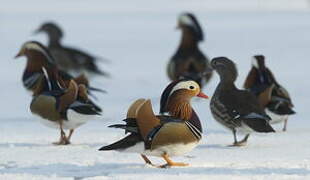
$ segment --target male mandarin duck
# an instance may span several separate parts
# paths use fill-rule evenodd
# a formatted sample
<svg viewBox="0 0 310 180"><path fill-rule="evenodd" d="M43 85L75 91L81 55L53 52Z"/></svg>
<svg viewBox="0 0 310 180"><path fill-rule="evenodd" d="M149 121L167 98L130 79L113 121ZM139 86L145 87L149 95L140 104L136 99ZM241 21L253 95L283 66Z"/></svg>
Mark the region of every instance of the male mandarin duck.
<svg viewBox="0 0 310 180"><path fill-rule="evenodd" d="M168 163L159 167L184 166L189 164L173 162L169 157L181 155L190 151L195 147L196 147L202 136L202 129L200 121L197 115L191 106L190 101L192 97L196 96L204 98L209 98L201 92L200 87L195 81L183 79L175 81L168 85L161 96L160 111L161 114L156 116L152 109L151 100L139 99L132 104L128 110L126 119L124 120L127 124L116 124L109 127L112 127L125 129L125 133L129 133L129 135L122 139L114 143L99 149L100 151L114 150L122 152L131 152L140 153L146 163L153 165L146 155L161 157Z"/></svg>
<svg viewBox="0 0 310 180"><path fill-rule="evenodd" d="M63 33L59 26L54 23L50 22L46 22L40 26L36 33L43 32L47 34L49 39L48 49L56 61L56 63L60 69L67 72L72 75L84 73L88 75L100 75L107 76L109 75L98 67L100 66L97 65L99 58L91 55L87 53L80 50L69 47L62 45L61 40L63 36Z"/></svg>
<svg viewBox="0 0 310 180"><path fill-rule="evenodd" d="M60 129L61 133L60 141L54 144L63 145L70 144L70 139L75 129L100 114L97 108L88 98L87 89L84 84L77 84L74 80L70 80L68 84L63 80L59 74L52 58L49 54L47 49L46 49L38 43L34 42L26 42L21 49L17 56L26 56L28 60L27 63L27 67L25 71L26 74L30 74L26 81L30 78L31 80L35 79L34 87L30 86L29 87L33 93L33 98L30 107L32 113L41 117L41 122L47 126ZM68 136L65 135L64 129L69 129L70 131ZM42 71L38 71L40 67Z"/></svg>
<svg viewBox="0 0 310 180"><path fill-rule="evenodd" d="M188 78L196 81L201 87L211 79L212 73L212 69L210 66L209 59L203 54L199 48L198 44L204 40L203 31L194 15L190 13L184 13L179 16L178 23L178 27L182 32L182 36L180 44L176 52L173 56L168 64L168 68L167 69L168 75L171 80L176 80L180 78Z"/></svg>
<svg viewBox="0 0 310 180"><path fill-rule="evenodd" d="M273 128L269 125L270 118L264 111L264 109L260 106L256 97L251 93L245 90L240 90L236 87L234 83L237 78L237 70L234 63L229 59L225 57L216 57L211 62L212 68L218 73L220 77L220 81L212 97L210 104L210 108L213 116L215 120L225 127L232 131L234 137L234 141L233 146L241 146L246 145L249 136L251 132L267 133L271 132L275 132ZM237 140L237 132L247 133L244 139L240 141Z"/></svg>
<svg viewBox="0 0 310 180"><path fill-rule="evenodd" d="M81 84L85 85L88 91L88 95L92 91L104 92L103 90L96 88L90 86L88 80L84 74L82 74L75 78L65 72L58 69L54 59L50 54L48 50L40 43L36 41L29 41L24 43L20 51L15 58L22 56L26 56L27 60L27 64L22 77L24 87L32 93L39 87L41 82L46 84L42 87L47 87L47 81L41 81L39 80L44 79L44 75L42 70L42 66L48 69L52 69L60 78L59 81L63 87L68 87L70 80L74 80L77 84ZM102 111L100 107L96 105L89 99L89 102L95 106L98 111Z"/></svg>
<svg viewBox="0 0 310 180"><path fill-rule="evenodd" d="M295 114L295 111L291 108L293 108L293 104L289 94L287 90L277 82L273 74L270 69L266 67L265 62L265 57L262 55L256 55L253 60L252 67L248 75L244 84L244 88L255 94L259 101L260 105L264 108L266 112L271 118L271 124L276 123L284 122L283 131L286 131L288 118L289 115Z"/></svg>

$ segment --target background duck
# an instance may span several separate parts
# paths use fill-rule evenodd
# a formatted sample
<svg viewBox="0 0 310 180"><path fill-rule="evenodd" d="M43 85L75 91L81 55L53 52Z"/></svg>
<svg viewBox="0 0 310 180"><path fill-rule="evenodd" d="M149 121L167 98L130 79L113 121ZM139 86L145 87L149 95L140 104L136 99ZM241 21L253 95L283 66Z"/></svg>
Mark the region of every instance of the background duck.
<svg viewBox="0 0 310 180"><path fill-rule="evenodd" d="M95 105L90 100L89 102L86 86L82 84L78 85L73 79L68 84L63 80L59 74L52 58L44 47L38 43L34 42L27 42L22 47L17 56L25 56L28 58L26 72L29 70L34 70L33 74L39 74L38 78L35 83L35 88L31 89L33 93L33 98L30 107L32 113L41 117L41 122L47 126L60 129L61 135L60 141L54 144L62 145L70 144L70 139L75 129L89 120L94 118L94 116L99 115L99 111ZM70 129L69 135L67 137L63 129ZM41 71L37 70L41 67ZM36 63L30 62L35 61Z"/></svg>
<svg viewBox="0 0 310 180"><path fill-rule="evenodd" d="M279 123L284 121L283 131L286 131L287 127L288 116L296 113L293 109L293 104L289 94L287 90L277 82L273 74L270 69L266 67L265 62L265 57L262 55L256 55L253 60L252 67L246 79L244 84L244 88L248 90L257 96L260 104L266 111L271 118L271 123Z"/></svg>
<svg viewBox="0 0 310 180"><path fill-rule="evenodd" d="M68 87L70 80L74 80L78 85L83 84L87 89L89 95L91 91L94 91L104 92L106 91L90 86L87 77L82 74L75 78L67 73L58 69L54 59L51 55L49 51L40 43L36 41L28 41L23 44L19 52L16 56L16 58L22 56L26 56L27 62L23 75L22 79L24 87L32 94L35 92L39 92L40 93L37 89L41 87L46 88L48 87L48 83L44 78L44 73L42 70L42 66L48 69L52 69L59 77L58 79L62 86ZM93 104L96 109L101 112L101 108L97 105L89 98L89 102ZM42 89L42 91L46 91L49 89Z"/></svg>
<svg viewBox="0 0 310 180"><path fill-rule="evenodd" d="M202 135L202 129L199 118L191 106L190 103L191 98L195 96L206 98L208 97L202 93L199 86L195 81L189 80L178 80L168 85L161 97L161 105L160 109L161 115L155 116L150 100L140 99L134 102L130 107L127 114L127 118L125 119L126 125L118 124L109 127L121 128L126 130L124 131L130 135L110 145L100 148L101 151L114 150L124 152L131 152L140 153L147 164L153 165L146 155L162 157L168 163L159 167L181 166L185 166L188 164L174 162L168 157L182 155L190 151L195 147L196 147ZM164 113L168 113L165 116Z"/></svg>
<svg viewBox="0 0 310 180"><path fill-rule="evenodd" d="M179 16L178 21L178 28L182 31L182 35L180 44L176 52L172 57L169 63L167 68L168 76L173 81L178 79L182 77L188 78L194 80L201 86L208 82L212 75L212 70L209 63L209 59L200 51L199 47L199 43L203 41L204 39L203 31L196 18L192 13L184 13Z"/></svg>
<svg viewBox="0 0 310 180"><path fill-rule="evenodd" d="M237 78L237 70L234 63L229 59L225 57L217 57L212 60L211 63L212 66L220 76L220 81L213 95L211 100L210 107L213 117L217 121L225 127L231 130L234 136L234 141L233 146L241 146L246 145L249 136L251 132L263 132L261 133L275 132L273 128L269 125L270 118L264 111L264 110L259 104L256 97L251 93L244 90L240 90L236 87L234 83ZM246 135L243 140L239 141L238 142L236 133L245 131Z"/></svg>
<svg viewBox="0 0 310 180"><path fill-rule="evenodd" d="M39 29L35 31L36 33L43 32L47 34L49 39L48 48L52 55L55 59L57 64L60 69L70 73L70 74L75 76L83 73L87 73L89 77L89 75L100 75L107 76L109 75L98 67L100 66L97 65L99 58L80 50L62 45L61 40L63 37L63 33L59 26L52 22L46 22L39 27Z"/></svg>

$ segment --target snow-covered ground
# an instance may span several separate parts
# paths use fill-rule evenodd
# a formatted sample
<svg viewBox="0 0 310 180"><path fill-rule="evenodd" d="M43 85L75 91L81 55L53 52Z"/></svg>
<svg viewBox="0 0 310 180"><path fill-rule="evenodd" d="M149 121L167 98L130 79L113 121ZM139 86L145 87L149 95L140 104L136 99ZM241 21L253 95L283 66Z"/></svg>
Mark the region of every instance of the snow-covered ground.
<svg viewBox="0 0 310 180"><path fill-rule="evenodd" d="M226 0L174 0L170 1L162 0L149 2L144 0L124 1L94 1L70 0L64 1L16 0L6 1L0 0L0 81L1 85L0 102L0 179L154 179L271 179L310 179L310 148L309 93L310 21L309 0L238 0L234 1ZM191 166L182 168L158 169L144 165L138 154L123 154L116 152L100 152L96 150L101 146L108 144L122 137L124 131L106 128L108 125L118 122L123 118L130 103L140 97L151 98L156 111L158 111L160 94L168 83L165 71L167 62L176 49L181 34L175 28L177 15L184 11L190 11L196 14L205 31L206 41L201 44L201 48L209 57L226 56L232 59L238 64L239 76L237 83L240 88L250 67L251 56L258 53L266 55L268 65L274 72L279 81L291 92L297 114L289 119L288 132L280 132L273 134L255 134L250 137L248 146L240 148L227 147L233 140L232 135L214 121L210 113L208 100L194 100L193 105L202 120L205 136L200 145L190 153L183 157L172 158L173 160L188 162ZM102 118L92 121L78 129L74 135L70 146L55 146L50 143L58 139L59 132L41 125L31 114L29 110L30 97L22 86L21 77L26 59L12 59L26 40L39 40L45 43L47 38L43 35L32 35L33 31L45 20L53 20L61 24L65 32L64 43L84 49L94 54L111 59L110 65L102 63L102 67L111 73L111 79L97 78L93 81L94 86L105 88L109 93L105 95L98 95L104 111ZM211 96L219 80L216 74L210 84L204 89L205 93ZM156 158L151 158L155 163L162 164L163 160ZM281 125L275 127L281 130Z"/></svg>

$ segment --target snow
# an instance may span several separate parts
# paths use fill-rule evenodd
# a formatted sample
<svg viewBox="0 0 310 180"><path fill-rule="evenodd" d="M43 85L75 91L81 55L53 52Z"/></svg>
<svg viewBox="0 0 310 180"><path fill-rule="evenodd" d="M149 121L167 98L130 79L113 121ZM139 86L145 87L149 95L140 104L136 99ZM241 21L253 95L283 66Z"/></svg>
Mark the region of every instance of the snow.
<svg viewBox="0 0 310 180"><path fill-rule="evenodd" d="M126 1L80 1L41 1L37 0L19 1L15 0L7 1L2 0L0 10L0 44L1 54L0 79L2 90L0 96L1 121L0 132L0 179L85 179L89 180L104 179L190 179L310 179L310 146L309 142L310 130L308 93L310 73L309 69L310 23L309 0L238 0L234 1L224 0L198 0L144 1L140 0ZM273 134L254 134L250 136L248 146L240 148L227 147L233 139L231 134L213 120L209 108L209 100L195 99L192 104L203 122L204 137L199 146L185 156L173 158L173 160L190 163L190 167L161 169L145 166L138 154L128 154L116 152L100 152L96 150L124 136L123 131L107 128L111 124L120 122L125 116L128 106L137 98L151 98L154 108L158 113L160 94L169 82L165 72L167 62L174 52L179 41L180 33L175 30L177 16L185 10L194 12L205 31L206 39L200 47L209 57L226 56L236 61L239 71L238 86L240 87L250 67L251 56L262 52L267 58L267 64L274 72L279 82L288 89L293 99L297 113L289 118L288 132L280 132ZM72 137L73 144L69 146L55 146L50 143L58 139L59 132L46 127L39 123L29 110L31 98L22 86L21 77L25 64L25 58L12 59L26 40L39 40L46 43L45 35L32 35L32 32L45 20L54 20L62 26L65 32L64 44L75 46L111 60L111 64L101 63L102 67L111 73L111 79L97 78L92 82L94 86L106 89L109 93L105 95L98 95L100 104L104 110L103 116L80 127ZM219 80L215 74L212 81L203 91L208 95L212 95ZM151 160L158 164L165 163L161 158L151 157ZM274 125L278 131L283 125Z"/></svg>

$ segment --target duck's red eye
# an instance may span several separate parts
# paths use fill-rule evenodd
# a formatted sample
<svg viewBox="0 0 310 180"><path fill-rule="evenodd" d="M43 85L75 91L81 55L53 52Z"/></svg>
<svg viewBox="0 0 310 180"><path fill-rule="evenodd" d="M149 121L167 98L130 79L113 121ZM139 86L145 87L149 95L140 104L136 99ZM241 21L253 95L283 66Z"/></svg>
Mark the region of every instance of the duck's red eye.
<svg viewBox="0 0 310 180"><path fill-rule="evenodd" d="M189 89L194 89L195 87L194 86L190 86Z"/></svg>

